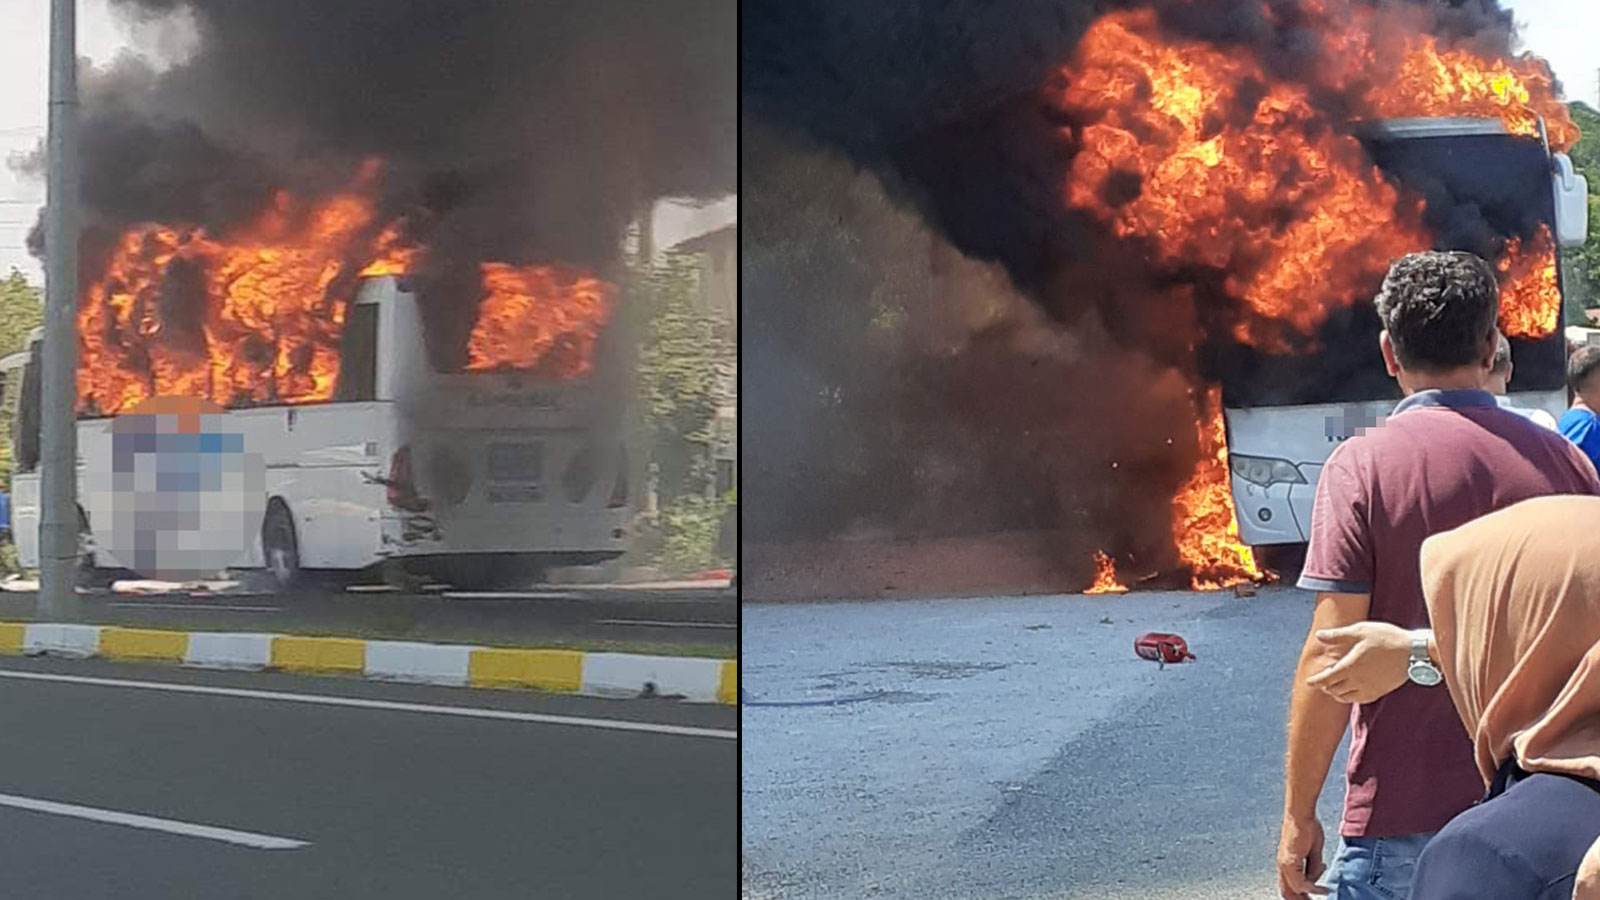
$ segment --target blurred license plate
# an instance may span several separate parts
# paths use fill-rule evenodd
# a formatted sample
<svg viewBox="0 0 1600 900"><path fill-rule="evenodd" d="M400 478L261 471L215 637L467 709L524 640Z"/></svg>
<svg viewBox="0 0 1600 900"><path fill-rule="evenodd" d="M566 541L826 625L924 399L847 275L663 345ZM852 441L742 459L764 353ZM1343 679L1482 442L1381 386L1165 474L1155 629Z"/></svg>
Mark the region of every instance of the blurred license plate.
<svg viewBox="0 0 1600 900"><path fill-rule="evenodd" d="M541 444L493 444L488 447L487 472L490 480L496 482L520 482L537 484L543 480L543 456Z"/></svg>

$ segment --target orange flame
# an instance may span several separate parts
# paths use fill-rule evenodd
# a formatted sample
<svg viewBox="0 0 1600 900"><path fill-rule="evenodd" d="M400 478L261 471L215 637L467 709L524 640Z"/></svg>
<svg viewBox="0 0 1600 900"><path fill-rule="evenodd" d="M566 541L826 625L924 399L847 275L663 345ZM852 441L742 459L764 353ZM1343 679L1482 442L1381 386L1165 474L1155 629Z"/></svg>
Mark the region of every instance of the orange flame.
<svg viewBox="0 0 1600 900"><path fill-rule="evenodd" d="M1260 581L1267 578L1256 565L1252 551L1240 542L1236 515L1231 490L1220 389L1212 388L1204 401L1198 433L1201 458L1189 480L1180 488L1173 500L1172 532L1180 557L1192 572L1192 587L1197 590L1219 589L1249 581Z"/></svg>
<svg viewBox="0 0 1600 900"><path fill-rule="evenodd" d="M482 267L486 295L468 343L468 370L477 371L505 368L534 370L555 377L578 377L591 371L594 346L612 304L612 286L588 274L554 266L512 267L502 263L486 263Z"/></svg>
<svg viewBox="0 0 1600 900"><path fill-rule="evenodd" d="M1431 34L1430 12L1421 6L1388 5L1380 9L1353 0L1301 0L1300 7L1324 42L1322 83L1342 90L1356 85L1364 114L1370 118L1451 117L1498 119L1512 135L1538 136L1541 118L1551 147L1559 153L1577 142L1580 133L1560 97L1548 63L1527 53L1514 58L1492 58L1478 54L1469 46L1441 46L1441 40Z"/></svg>
<svg viewBox="0 0 1600 900"><path fill-rule="evenodd" d="M1321 55L1304 68L1307 82L1282 79L1246 49L1166 34L1151 8L1106 13L1088 29L1069 64L1047 86L1044 97L1070 120L1071 165L1061 189L1064 203L1106 224L1119 237L1139 240L1159 266L1172 272L1197 267L1218 271L1224 292L1240 301L1245 314L1233 327L1236 340L1277 352L1287 351L1289 334L1310 335L1333 310L1369 298L1392 258L1433 246L1420 196L1398 191L1368 158L1347 127L1359 120L1442 116L1498 119L1511 134L1537 136L1542 122L1552 149L1566 149L1578 134L1545 63L1532 57L1490 58L1430 36L1434 12L1418 6L1373 5L1357 0L1298 0L1295 27L1317 34ZM1219 390L1209 391L1198 426L1203 458L1174 499L1173 538L1198 590L1265 578L1239 539L1228 470ZM1556 328L1560 304L1553 242L1547 228L1528 242L1509 241L1498 264L1502 274L1502 327L1508 335L1537 337ZM1330 91L1344 99L1346 120L1336 121L1316 98ZM1283 7L1267 6L1264 15L1276 23Z"/></svg>
<svg viewBox="0 0 1600 900"><path fill-rule="evenodd" d="M1096 551L1093 556L1095 567L1095 578L1092 586L1082 593L1089 595L1094 595L1110 593L1126 593L1129 589L1118 581L1113 560L1102 551Z"/></svg>
<svg viewBox="0 0 1600 900"><path fill-rule="evenodd" d="M1365 295L1390 259L1431 243L1421 224L1421 202L1401 203L1397 192L1365 157L1356 139L1328 132L1303 87L1279 83L1263 90L1244 116L1232 113L1246 103L1246 86L1270 81L1258 63L1202 43L1163 40L1152 10L1103 15L1086 33L1055 97L1061 107L1088 124L1077 133L1079 145L1066 187L1066 202L1109 222L1118 235L1148 239L1168 266L1201 265L1226 271L1226 287L1263 320L1244 325L1241 339L1276 347L1275 326L1308 332L1326 316L1330 304L1348 304Z"/></svg>
<svg viewBox="0 0 1600 900"><path fill-rule="evenodd" d="M415 270L421 250L404 242L403 234L399 225L391 224L379 237L376 243L375 257L361 272L362 277L375 277L407 274Z"/></svg>
<svg viewBox="0 0 1600 900"><path fill-rule="evenodd" d="M1404 56L1396 83L1374 88L1370 98L1375 113L1384 116L1445 116L1500 119L1511 134L1539 136L1539 120L1543 117L1550 146L1560 152L1575 144L1580 134L1566 107L1560 100L1547 64L1529 55L1513 60L1486 60L1464 50L1439 50L1432 36L1415 37L1413 50Z"/></svg>
<svg viewBox="0 0 1600 900"><path fill-rule="evenodd" d="M87 288L78 316L81 356L78 384L79 409L108 415L121 412L154 395L206 397L223 406L320 402L334 397L346 306L360 277L412 272L426 250L407 243L400 221L379 227L374 199L378 163L368 162L348 190L311 205L280 191L273 205L248 226L225 236L194 226L141 225L120 235L101 277ZM485 298L469 343L470 369L534 368L552 377L573 377L590 372L596 337L610 311L611 287L588 275L555 267L513 268L501 262L482 265Z"/></svg>
<svg viewBox="0 0 1600 900"><path fill-rule="evenodd" d="M80 407L108 414L122 411L153 395L170 394L206 397L224 406L266 402L305 403L331 398L338 370L338 349L345 311L342 293L334 286L349 269L345 260L361 256L361 237L372 221L372 206L358 188L310 209L282 193L272 208L225 242L202 228L145 225L123 233L101 279L91 285L78 313L82 361L78 379Z"/></svg>
<svg viewBox="0 0 1600 900"><path fill-rule="evenodd" d="M1542 225L1526 248L1518 237L1508 240L1497 267L1501 275L1500 328L1508 337L1541 337L1552 333L1559 323L1562 302L1557 275L1557 261L1554 241L1549 227Z"/></svg>

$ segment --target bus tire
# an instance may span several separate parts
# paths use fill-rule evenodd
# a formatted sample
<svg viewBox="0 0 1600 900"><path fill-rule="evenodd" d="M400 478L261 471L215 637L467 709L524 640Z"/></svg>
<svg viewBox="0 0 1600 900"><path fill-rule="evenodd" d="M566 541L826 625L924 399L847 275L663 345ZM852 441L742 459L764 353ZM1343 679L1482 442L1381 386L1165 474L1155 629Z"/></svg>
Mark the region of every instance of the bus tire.
<svg viewBox="0 0 1600 900"><path fill-rule="evenodd" d="M86 513L80 506L78 510L79 526L78 551L79 557L76 580L77 587L88 590L106 590L112 587L116 581L117 571L113 569L102 568L95 566L95 543Z"/></svg>
<svg viewBox="0 0 1600 900"><path fill-rule="evenodd" d="M305 583L305 572L301 567L295 526L287 506L279 499L275 498L269 502L262 526L262 546L265 569L274 586L281 590L288 590L300 587Z"/></svg>

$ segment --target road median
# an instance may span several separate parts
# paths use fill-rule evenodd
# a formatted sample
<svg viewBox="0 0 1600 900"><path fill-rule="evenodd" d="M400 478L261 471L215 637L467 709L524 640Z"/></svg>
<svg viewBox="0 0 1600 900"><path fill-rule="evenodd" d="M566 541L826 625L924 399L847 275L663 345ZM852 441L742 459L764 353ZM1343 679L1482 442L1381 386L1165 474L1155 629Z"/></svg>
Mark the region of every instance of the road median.
<svg viewBox="0 0 1600 900"><path fill-rule="evenodd" d="M736 660L558 649L520 648L264 633L186 631L115 626L0 621L0 654L163 662L195 667L346 675L370 679L481 688L506 688L613 698L665 698L697 703L734 704L737 696L737 664Z"/></svg>

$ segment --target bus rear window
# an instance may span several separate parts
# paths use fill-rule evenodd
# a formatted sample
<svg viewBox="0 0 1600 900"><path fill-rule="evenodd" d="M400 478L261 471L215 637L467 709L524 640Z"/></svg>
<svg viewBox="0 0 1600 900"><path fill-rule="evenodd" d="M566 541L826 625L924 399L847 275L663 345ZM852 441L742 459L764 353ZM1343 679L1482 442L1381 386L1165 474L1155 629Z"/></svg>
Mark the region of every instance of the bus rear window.
<svg viewBox="0 0 1600 900"><path fill-rule="evenodd" d="M417 285L415 294L430 366L441 375L480 372L522 372L539 379L559 381L590 374L594 366L600 335L608 323L611 302L599 281L551 281L545 294L522 294L508 288L475 302L469 300L482 292L483 282L469 280L455 285L438 278Z"/></svg>

